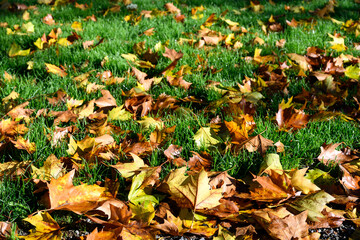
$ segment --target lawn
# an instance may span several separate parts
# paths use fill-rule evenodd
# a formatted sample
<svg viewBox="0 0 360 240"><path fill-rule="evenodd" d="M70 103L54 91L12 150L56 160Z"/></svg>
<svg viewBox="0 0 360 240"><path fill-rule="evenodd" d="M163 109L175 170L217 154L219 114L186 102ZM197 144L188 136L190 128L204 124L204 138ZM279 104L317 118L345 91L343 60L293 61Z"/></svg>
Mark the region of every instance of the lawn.
<svg viewBox="0 0 360 240"><path fill-rule="evenodd" d="M199 236L211 239L326 239L323 228L335 228L342 239L358 239L359 233L360 130L359 126L360 102L360 2L356 0L281 1L179 0L173 2L143 0L85 1L52 0L6 1L0 2L0 214L0 238L23 239L95 239L153 239L160 236Z"/></svg>

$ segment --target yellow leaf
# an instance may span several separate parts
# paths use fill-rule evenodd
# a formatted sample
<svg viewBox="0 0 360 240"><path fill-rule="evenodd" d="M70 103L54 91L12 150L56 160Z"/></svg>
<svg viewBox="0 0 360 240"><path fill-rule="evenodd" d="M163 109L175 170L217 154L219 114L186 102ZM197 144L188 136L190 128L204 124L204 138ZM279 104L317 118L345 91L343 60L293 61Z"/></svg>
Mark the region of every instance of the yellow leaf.
<svg viewBox="0 0 360 240"><path fill-rule="evenodd" d="M5 104L9 102L11 100L17 99L19 96L19 94L17 92L13 91L8 95L8 96L3 98L2 100Z"/></svg>
<svg viewBox="0 0 360 240"><path fill-rule="evenodd" d="M67 40L67 38L61 38L56 42L60 45L63 46L67 47L65 46L70 46L72 43Z"/></svg>
<svg viewBox="0 0 360 240"><path fill-rule="evenodd" d="M27 63L28 67L27 65L27 70L32 70L34 65L34 61L28 61Z"/></svg>
<svg viewBox="0 0 360 240"><path fill-rule="evenodd" d="M179 206L184 207L192 208L193 210L208 209L218 206L220 203L219 201L222 197L222 189L211 189L209 185L209 179L206 172L203 168L198 174L189 176L186 177L183 182L177 182L173 189L170 189L172 197L178 204Z"/></svg>
<svg viewBox="0 0 360 240"><path fill-rule="evenodd" d="M15 43L14 42L11 46L11 47L8 54L9 54L9 57L22 56L26 56L30 54L30 49L25 50L21 50L20 46Z"/></svg>
<svg viewBox="0 0 360 240"><path fill-rule="evenodd" d="M135 172L139 170L142 167L147 167L147 166L141 158L136 155L132 153L130 153L134 160L134 162L128 163L122 163L120 162L115 165L111 165L111 167L112 167L119 171L120 174L125 178L129 178L135 175Z"/></svg>
<svg viewBox="0 0 360 240"><path fill-rule="evenodd" d="M48 73L52 73L57 75L61 77L65 77L67 74L64 70L56 66L51 64L45 63L46 67Z"/></svg>
<svg viewBox="0 0 360 240"><path fill-rule="evenodd" d="M44 163L43 167L39 169L31 165L32 170L33 174L32 174L34 179L40 179L45 181L49 181L53 178L57 179L58 178L62 176L64 172L63 163L62 161L58 159L55 155L50 155L46 160Z"/></svg>
<svg viewBox="0 0 360 240"><path fill-rule="evenodd" d="M35 46L39 49L43 49L43 46L45 42L43 42L41 38L38 38L34 43Z"/></svg>
<svg viewBox="0 0 360 240"><path fill-rule="evenodd" d="M298 190L300 190L305 194L307 194L315 192L321 190L320 188L313 183L308 179L304 177L308 168L302 168L304 169L300 169L292 170L289 174L291 178L291 182L294 187Z"/></svg>
<svg viewBox="0 0 360 240"><path fill-rule="evenodd" d="M70 110L74 108L78 107L82 105L84 101L82 100L78 100L71 98L72 99L68 99L66 103L66 105L69 111Z"/></svg>
<svg viewBox="0 0 360 240"><path fill-rule="evenodd" d="M164 123L162 121L156 120L155 119L151 117L145 117L147 116L143 117L143 120L136 121L141 125L142 129L146 130L150 130L152 128L158 128L159 130L163 129L164 125Z"/></svg>
<svg viewBox="0 0 360 240"><path fill-rule="evenodd" d="M121 54L121 56L127 60L134 62L138 60L138 57L136 55L129 53L127 54Z"/></svg>
<svg viewBox="0 0 360 240"><path fill-rule="evenodd" d="M22 19L26 21L28 21L30 19L30 15L28 11L25 11L22 16Z"/></svg>
<svg viewBox="0 0 360 240"><path fill-rule="evenodd" d="M48 212L38 212L37 214L24 219L24 221L26 221L30 223L35 226L35 230L31 231L32 232L28 235L24 236L18 236L22 239L29 240L61 240L61 235L60 227L57 223L51 216Z"/></svg>
<svg viewBox="0 0 360 240"><path fill-rule="evenodd" d="M74 155L76 151L78 146L77 145L76 141L74 140L72 136L70 136L68 147L68 150L65 151L70 155Z"/></svg>
<svg viewBox="0 0 360 240"><path fill-rule="evenodd" d="M264 159L264 160L261 164L259 174L257 175L261 175L264 172L271 170L273 170L279 173L280 174L284 171L280 162L280 158L278 154L267 154Z"/></svg>
<svg viewBox="0 0 360 240"><path fill-rule="evenodd" d="M201 127L193 137L194 141L195 139L195 144L199 147L203 147L207 148L214 145L218 144L220 141L215 138L215 134L212 131L210 127Z"/></svg>
<svg viewBox="0 0 360 240"><path fill-rule="evenodd" d="M345 76L358 80L359 80L360 76L360 68L356 66L351 65L349 66L345 69Z"/></svg>
<svg viewBox="0 0 360 240"><path fill-rule="evenodd" d="M83 31L82 27L82 23L77 21L76 21L72 23L71 28L75 30L76 31Z"/></svg>
<svg viewBox="0 0 360 240"><path fill-rule="evenodd" d="M30 22L27 23L22 25L21 29L27 33L33 33L34 31L34 25Z"/></svg>
<svg viewBox="0 0 360 240"><path fill-rule="evenodd" d="M19 136L16 141L12 140L11 141L14 145L15 148L27 151L30 154L34 153L36 150L36 146L34 142L30 142L29 140L25 140L22 136Z"/></svg>
<svg viewBox="0 0 360 240"><path fill-rule="evenodd" d="M126 111L123 107L123 105L120 106L115 108L113 108L110 112L109 110L108 117L108 121L116 120L125 121L131 119L132 115L130 112Z"/></svg>

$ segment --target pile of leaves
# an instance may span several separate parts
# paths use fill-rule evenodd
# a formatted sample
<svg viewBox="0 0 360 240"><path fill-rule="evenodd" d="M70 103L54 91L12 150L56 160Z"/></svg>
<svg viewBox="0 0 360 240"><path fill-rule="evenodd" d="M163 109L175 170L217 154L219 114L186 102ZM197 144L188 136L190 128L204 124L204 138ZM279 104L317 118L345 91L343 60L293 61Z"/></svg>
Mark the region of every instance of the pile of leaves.
<svg viewBox="0 0 360 240"><path fill-rule="evenodd" d="M158 236L198 235L215 239L320 239L320 233L311 230L340 227L347 220L359 227L360 155L357 149L339 148L342 143L323 144L317 160L320 166L337 166L339 175L335 177L319 167L285 170L279 159L285 151L284 144L253 134L256 127L255 116L259 106L269 104L273 92L281 93L287 96L291 73L295 73L295 77L303 77L310 87L280 103L276 114L269 116L281 131L295 133L311 122L340 118L346 121L359 121L360 106L359 99L360 58L342 52L348 48L344 42L344 36L336 33L328 35L333 39L329 49L310 46L304 55L293 53L263 55L260 47L265 41L255 35L251 43L257 46L253 54L243 58L255 66L254 76L245 77L237 86L227 87L218 82L208 81L206 86L222 96L212 102L192 95L182 98L163 94L154 97L149 91L161 83L187 90L194 86L187 77L194 73L215 74L222 71L210 65L200 55L196 57L197 69L181 64L184 53L169 48L167 43L158 43L153 49L147 48L145 41L134 44L132 53L120 55L128 62L129 70L123 77L114 76L110 69L98 73L93 70L79 74L81 67L72 66L75 74L71 74L70 68L47 63L43 66L49 74L61 78L70 77L78 88L89 93L101 92L101 97L87 101L75 98L62 89L42 96L47 103L63 110L35 109L30 108L33 99L22 99L15 90L1 100L4 113L0 122L0 154L21 151L31 155L38 150L36 144L27 138L30 123L42 117L52 124L43 130L52 148L66 147L67 156L49 155L40 168L33 165L35 160L13 161L10 154L6 161L0 164L0 177L15 180L20 177L35 184L39 202L44 208L23 219L35 227L25 235L17 232L10 222L0 222L0 239L5 238L13 231L21 239L60 239L67 229L56 222L52 215L58 211L68 211L82 216L78 222L90 223L92 231L80 239L154 239ZM214 13L202 23L201 27L179 39L178 45L186 44L209 53L216 47L232 51L243 48L242 37L253 34L238 23L227 19L225 12L218 16ZM88 52L104 42L104 38L88 41L81 40L82 22L72 22L72 34L61 38L62 31L59 26L38 38L29 49L23 50L15 41L7 53L10 58L27 56L48 48L68 47L79 43ZM244 151L259 153L263 158L259 172L238 180L225 172L212 171L214 164L210 151L237 155ZM194 135L188 137L198 149L187 159L182 154L182 146L171 144L177 126L168 124L172 120L188 116L197 117L193 110L186 107L189 102L211 119L196 130ZM143 19L172 15L177 23L182 24L186 18L200 19L204 7L200 6L185 14L172 3L166 3L163 10L135 11L123 19L135 25ZM100 165L108 169L112 176L94 184L78 182L74 185L74 177L86 168L96 168ZM316 21L296 20L287 21L285 26L272 16L268 21L258 23L265 33L283 31L284 27L294 28L304 25L311 28ZM126 78L136 78L137 86L121 92L125 103L120 106L107 88L123 82ZM29 22L20 26L6 26L8 35L34 33L34 25ZM23 20L27 19L30 11L36 11L36 7L22 4L3 4L8 10L23 11ZM125 8L132 9L138 7L129 1L124 1L100 13L105 16ZM314 13L320 18L328 17L336 5L336 1L330 0L325 6ZM150 166L150 154L160 149L167 160L156 166ZM53 5L72 4L81 10L92 6L71 1L42 1L43 4ZM359 22L338 23L341 28L359 35ZM141 129L142 133L122 129L116 122L130 121ZM256 1L251 1L249 6L241 11L262 12L263 6ZM53 15L49 14L41 19L45 25L56 25ZM225 25L230 33L223 33L210 28L215 24ZM5 72L3 85L17 77ZM156 31L151 27L142 34L150 36ZM93 15L81 21L97 21L97 17ZM277 47L283 49L286 39L277 42ZM34 62L28 61L28 69L32 70ZM78 122L85 130L79 133ZM106 56L100 64L106 67ZM287 11L303 11L289 7ZM329 54L330 49L341 54ZM90 82L95 78L103 83ZM268 149L276 149L274 153L269 153ZM159 62L168 62L163 67Z"/></svg>

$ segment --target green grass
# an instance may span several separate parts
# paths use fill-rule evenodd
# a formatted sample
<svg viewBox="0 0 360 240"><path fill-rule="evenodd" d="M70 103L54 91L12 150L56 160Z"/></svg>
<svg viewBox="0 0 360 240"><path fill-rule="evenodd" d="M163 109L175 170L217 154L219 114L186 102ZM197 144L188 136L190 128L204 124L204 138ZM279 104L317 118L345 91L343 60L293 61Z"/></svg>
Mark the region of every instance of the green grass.
<svg viewBox="0 0 360 240"><path fill-rule="evenodd" d="M202 1L180 0L174 2L186 16L185 23L177 23L170 15L141 20L137 25L124 21L124 17L131 13L123 7L120 12L109 12L104 18L103 14L110 6L107 1L93 1L93 7L84 11L75 8L72 4L53 8L39 4L36 11L30 10L31 21L35 27L35 32L28 35L6 35L6 28L0 28L0 76L7 72L17 77L13 82L0 82L0 100L9 95L14 90L20 95L15 104L19 104L31 99L28 108L37 110L45 108L49 110L59 111L66 110L66 105L51 106L45 98L59 89L65 90L70 97L87 101L101 97L100 92L88 94L85 90L76 86L71 78L94 69L89 81L101 84L100 80L95 77L96 73L109 70L116 76L127 78L123 83L106 87L116 99L118 105L124 104L126 97L122 95L122 91L128 91L136 85L136 78L127 76L129 65L120 54L133 53L133 45L144 40L147 48L153 49L157 43L169 41L169 48L185 53L177 66L188 65L194 69L197 69L196 55L208 60L208 66L223 70L216 74L197 72L184 76L185 80L193 84L189 90L170 86L165 79L148 92L155 100L162 92L180 99L190 95L209 103L221 98L220 94L206 88L207 80L217 81L226 86L235 86L246 77L253 77L259 67L244 60L245 56L253 56L256 48L264 49L260 55L277 54L281 62L286 60L286 53L305 54L308 47L317 46L327 50L327 55L336 56L340 54L329 48L331 39L327 34L336 32L346 36L345 43L349 48L343 53L358 56L360 51L354 49L352 44L360 41L354 34L345 32L341 27L327 19L318 18L308 12L323 7L328 1L278 1L274 7L266 1L261 1L266 10L260 14L247 10L237 14L232 10L239 11L250 3L246 1L228 1L224 0ZM296 76L296 72L288 70L289 96L279 93L264 94L265 99L258 107L255 117L256 129L253 135L261 133L265 137L275 142L280 141L285 145L285 152L281 154L281 162L286 169L311 166L320 152L320 146L324 143L341 143L353 149L359 148L360 132L357 122L346 122L340 119L321 122L312 122L305 128L295 132L280 132L273 119L281 101L301 92L301 88L310 89L310 83L304 78ZM178 116L170 114L161 117L167 127L176 125L176 129L167 142L144 159L152 166L156 166L166 161L163 151L171 144L183 146L182 157L187 161L192 155L191 151L199 151L192 138L199 128L207 125L216 114L220 114L223 119L227 119L218 108L214 113L205 113L202 106L186 102L179 105L192 109L196 116L192 115ZM186 44L180 46L178 42L180 38L187 38L185 33L196 34L202 23L214 12L218 17L224 10L230 10L225 17L238 23L252 33L238 37L244 46L237 50L228 50L222 46L217 46L210 51L194 48ZM31 181L20 178L14 181L4 178L0 183L0 221L18 222L28 215L42 208L37 202L37 197L33 193L35 186ZM29 130L25 137L36 144L37 150L34 154L29 154L24 151L10 149L0 154L0 163L14 160L21 161L31 160L34 166L41 167L48 156L55 154L58 158L67 157L67 142L62 142L59 147L52 147L44 133L44 129L54 129L52 118L37 117L28 124ZM250 153L246 151L234 152L219 149L208 151L214 160L213 171L229 170L230 174L238 178L244 177L248 172L257 173L263 157L258 153ZM80 32L82 39L67 47L52 47L39 51L33 43L44 34L48 35L53 27L61 27L63 38L71 34L71 24L75 21L82 21L84 31ZM114 170L100 163L90 167L85 164L85 168L78 173L75 183L83 182L91 184L114 176ZM350 0L339 1L335 13L331 14L333 18L342 21L359 19L358 5ZM285 27L283 32L265 34L256 20L266 21L272 16L280 15L278 21ZM9 27L26 22L21 18L23 12L13 13L1 11L0 22L7 22ZM137 14L142 10L164 9L163 5L167 1L133 0L138 6ZM36 50L29 56L9 58L8 53L13 41L25 49ZM124 122L116 121L112 122L122 129L144 134L148 139L150 132L143 132L134 120ZM65 66L69 75L63 78L46 72L45 63ZM288 27L284 21L294 18L297 20L306 19L314 17L314 25L295 28ZM87 40L94 40L99 36L105 39L103 43L91 50L84 50L81 43ZM202 20L193 20L190 16L191 8L202 5L206 7ZM80 140L85 138L86 120L79 120L75 124L80 130L73 138ZM155 74L171 62L160 54L159 61L154 71L143 70L150 74ZM231 31L220 21L210 28L228 35ZM284 10L285 5L302 6L306 9L304 13L295 13ZM45 25L40 19L48 14L52 14L57 24L53 26ZM256 35L267 42L262 46L251 44ZM149 37L140 34L151 27L155 27L155 35ZM274 46L277 41L283 38L287 41L285 47L281 49ZM85 21L81 19L93 14L97 15L97 22ZM0 117L6 119L7 109L3 104L0 108ZM161 177L165 176L174 166L165 165ZM27 61L34 61L34 69L27 70ZM113 135L118 143L123 139L124 135ZM107 56L109 60L102 69L101 61ZM346 104L355 107L353 100L349 97ZM36 1L24 1L27 5L36 4ZM89 61L87 67L81 67L85 61ZM122 179L121 187L125 189L125 183ZM275 152L276 148L271 148L268 152ZM126 194L122 194L121 199L126 199Z"/></svg>

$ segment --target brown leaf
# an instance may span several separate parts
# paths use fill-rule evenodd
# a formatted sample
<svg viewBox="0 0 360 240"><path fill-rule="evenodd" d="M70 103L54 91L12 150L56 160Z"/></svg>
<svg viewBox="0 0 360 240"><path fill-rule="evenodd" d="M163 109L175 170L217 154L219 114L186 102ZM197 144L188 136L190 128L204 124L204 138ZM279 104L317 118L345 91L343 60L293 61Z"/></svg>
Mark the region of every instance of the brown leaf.
<svg viewBox="0 0 360 240"><path fill-rule="evenodd" d="M135 97L127 99L124 104L126 109L127 110L134 114L134 117L135 119L139 112L140 114L140 116L143 117L145 116L151 111L152 107L151 108L153 100L151 96L149 95L140 95Z"/></svg>
<svg viewBox="0 0 360 240"><path fill-rule="evenodd" d="M245 148L250 152L258 151L260 154L264 156L266 152L269 147L274 145L272 140L267 139L262 136L260 134L256 136L249 139L245 144Z"/></svg>
<svg viewBox="0 0 360 240"><path fill-rule="evenodd" d="M26 133L28 130L28 128L23 124L21 124L17 121L12 121L11 119L7 119L5 120L1 120L0 123L0 132L2 136L9 137L14 137L18 135L22 135Z"/></svg>
<svg viewBox="0 0 360 240"><path fill-rule="evenodd" d="M51 105L56 105L62 102L64 103L65 102L69 99L70 99L70 98L64 90L60 89L54 94L55 96L51 98L47 97L47 99Z"/></svg>
<svg viewBox="0 0 360 240"><path fill-rule="evenodd" d="M182 147L180 146L171 144L164 152L165 156L169 159L174 160L174 159L179 157L182 150Z"/></svg>
<svg viewBox="0 0 360 240"><path fill-rule="evenodd" d="M6 114L11 117L14 121L15 119L18 121L22 119L24 119L27 123L30 119L30 115L35 111L32 109L25 109L26 106L28 106L29 102L27 101L15 107Z"/></svg>
<svg viewBox="0 0 360 240"><path fill-rule="evenodd" d="M173 49L168 49L170 48L165 47L165 53L163 53L163 56L168 58L172 61L178 60L183 57L183 53L181 51L177 52Z"/></svg>
<svg viewBox="0 0 360 240"><path fill-rule="evenodd" d="M321 148L321 152L317 159L322 162L326 165L328 165L331 163L337 163L339 164L351 161L360 157L353 155L349 155L342 151L337 150L335 149L343 143L328 144L324 143L320 148Z"/></svg>
<svg viewBox="0 0 360 240"><path fill-rule="evenodd" d="M95 104L100 108L112 108L117 106L115 98L114 98L108 90L101 90L101 92L103 96L95 101Z"/></svg>
<svg viewBox="0 0 360 240"><path fill-rule="evenodd" d="M223 192L224 197L231 197L236 191L236 179L232 177L226 172L221 172L215 177L213 177L209 183L212 189L222 189L222 194Z"/></svg>
<svg viewBox="0 0 360 240"><path fill-rule="evenodd" d="M354 175L356 176L352 176L348 170L341 165L340 164L340 168L343 172L343 176L340 182L344 187L347 192L356 195L354 196L358 196L360 188L360 176Z"/></svg>
<svg viewBox="0 0 360 240"><path fill-rule="evenodd" d="M291 105L291 107L286 108L281 104L279 104L279 109L277 113L276 114L276 121L278 125L282 131L295 130L297 130L305 127L309 121L310 120L310 116L309 115L305 113L303 109L294 109Z"/></svg>
<svg viewBox="0 0 360 240"><path fill-rule="evenodd" d="M275 239L288 240L297 239L301 239L309 235L308 228L308 224L306 223L307 215L307 210L297 215L290 215L284 218L281 218L269 212L270 223L266 224L260 222L271 237Z"/></svg>
<svg viewBox="0 0 360 240"><path fill-rule="evenodd" d="M203 152L200 154L196 152L191 151L191 153L194 155L189 159L188 163L188 167L193 171L200 171L203 169L207 170L205 171L209 171L211 170L213 161L211 155L205 152Z"/></svg>
<svg viewBox="0 0 360 240"><path fill-rule="evenodd" d="M174 3L166 3L164 6L170 13L181 14L181 10L177 8L177 7L172 4Z"/></svg>
<svg viewBox="0 0 360 240"><path fill-rule="evenodd" d="M143 32L143 34L147 36L151 36L154 35L154 28L155 30L154 26L153 28L148 29Z"/></svg>
<svg viewBox="0 0 360 240"><path fill-rule="evenodd" d="M258 182L261 186L261 188L256 188L250 192L252 200L267 202L278 201L282 202L295 195L295 191L288 176L284 173L280 174L276 171L272 169L268 170L269 176L256 176L254 180Z"/></svg>
<svg viewBox="0 0 360 240"><path fill-rule="evenodd" d="M11 228L12 224L8 222L0 222L0 239L6 239L10 236L11 232Z"/></svg>
<svg viewBox="0 0 360 240"><path fill-rule="evenodd" d="M50 117L56 117L56 119L54 121L54 125L57 125L61 123L59 122L64 122L66 123L70 121L72 122L76 122L78 119L78 115L73 112L74 111L68 110L66 111L61 111L57 112L55 111L51 111L49 114Z"/></svg>

